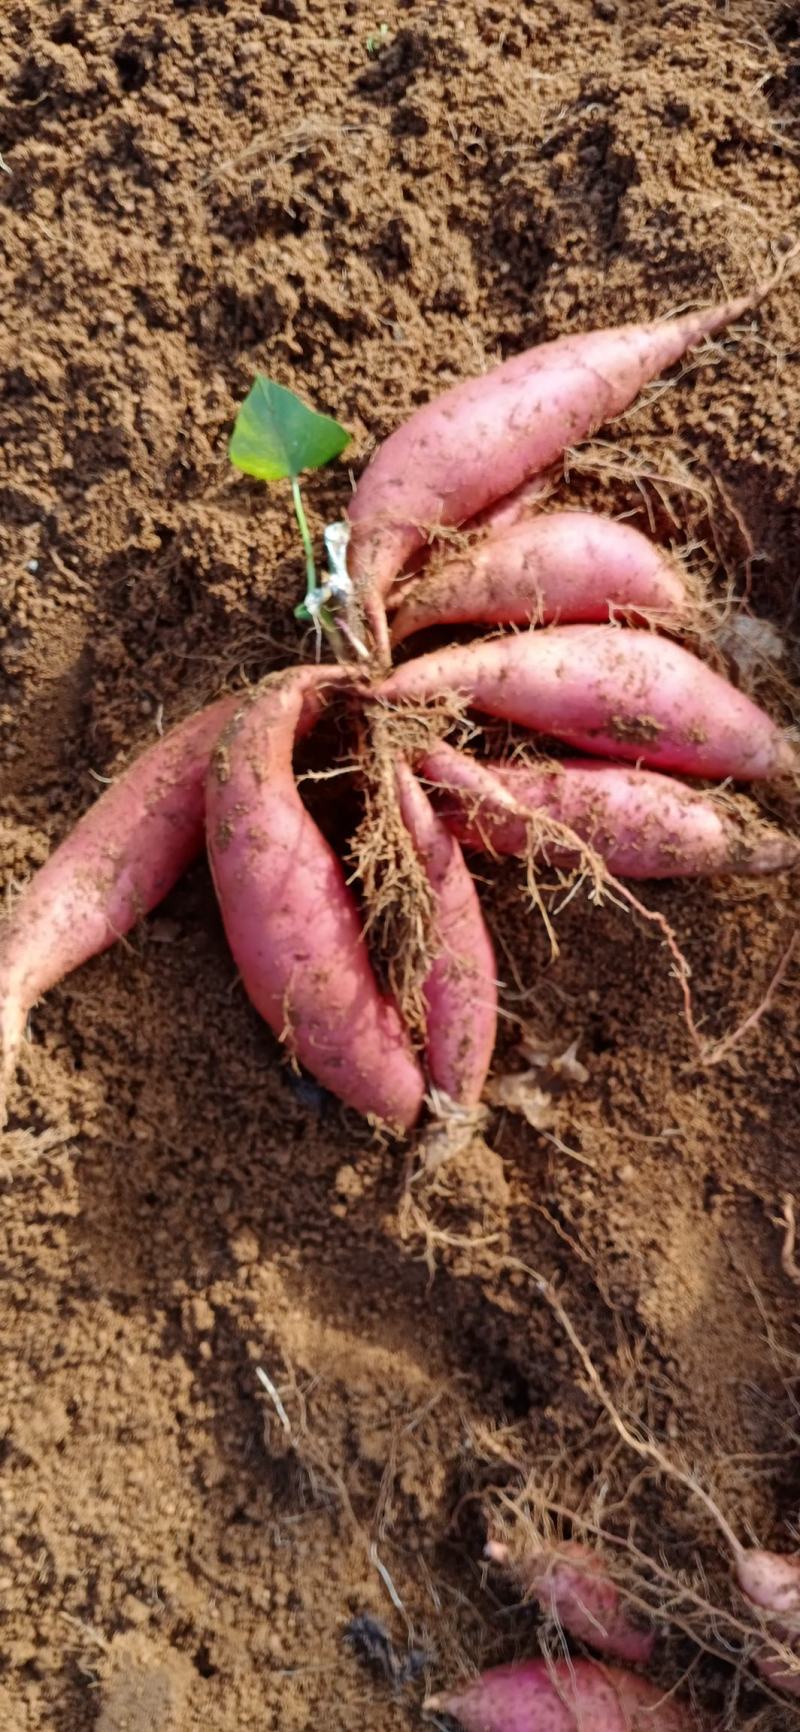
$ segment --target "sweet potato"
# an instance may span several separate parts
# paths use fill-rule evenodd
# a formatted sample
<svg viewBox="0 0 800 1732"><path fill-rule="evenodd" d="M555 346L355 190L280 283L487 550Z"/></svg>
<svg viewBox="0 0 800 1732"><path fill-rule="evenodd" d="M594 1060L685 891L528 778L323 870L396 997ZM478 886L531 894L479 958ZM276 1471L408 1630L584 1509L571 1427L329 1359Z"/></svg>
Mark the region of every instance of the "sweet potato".
<svg viewBox="0 0 800 1732"><path fill-rule="evenodd" d="M496 968L492 943L482 914L476 889L458 843L436 815L424 791L406 763L400 759L395 770L401 814L434 895L436 912L436 955L424 985L426 1008L426 1053L430 1079L437 1091L459 1106L476 1106L480 1101L495 1042L497 1018Z"/></svg>
<svg viewBox="0 0 800 1732"><path fill-rule="evenodd" d="M739 1551L736 1556L736 1572L740 1588L748 1600L766 1615L771 1633L787 1646L797 1651L797 1669L789 1671L777 1656L755 1653L755 1664L764 1677L773 1685L792 1695L800 1696L800 1558L783 1555L760 1548Z"/></svg>
<svg viewBox="0 0 800 1732"><path fill-rule="evenodd" d="M609 1574L603 1558L589 1547L577 1541L563 1541L551 1547L542 1545L527 1549L512 1559L506 1546L496 1541L488 1541L484 1555L508 1570L523 1592L533 1595L544 1613L549 1616L567 1633L602 1655L634 1664L647 1664L654 1653L655 1634L638 1623L630 1606Z"/></svg>
<svg viewBox="0 0 800 1732"><path fill-rule="evenodd" d="M182 722L142 754L89 809L37 873L11 911L0 934L0 1033L5 1081L11 1073L28 1012L37 999L64 976L113 943L163 899L204 844L204 782L212 747L238 700L227 697Z"/></svg>
<svg viewBox="0 0 800 1732"><path fill-rule="evenodd" d="M419 410L381 444L359 481L348 511L353 530L349 554L350 574L361 591L366 618L383 652L387 649L383 598L410 556L437 526L462 524L554 462L568 446L576 444L629 406L645 384L679 359L692 347L749 311L763 295L764 290L674 319L565 336L515 356L481 377L464 381Z"/></svg>
<svg viewBox="0 0 800 1732"><path fill-rule="evenodd" d="M473 518L467 527L494 533L501 532L537 512L553 490L553 478L545 472L531 477L510 493L499 498Z"/></svg>
<svg viewBox="0 0 800 1732"><path fill-rule="evenodd" d="M437 805L447 825L465 847L524 858L531 850L530 814L537 812L571 829L603 859L615 878L646 879L735 874L758 876L788 868L800 861L800 842L763 823L749 802L699 791L659 773L590 759L481 762L441 742L419 763L420 774L440 792ZM550 865L573 865L574 853L544 840L537 849Z"/></svg>
<svg viewBox="0 0 800 1732"><path fill-rule="evenodd" d="M540 1659L502 1666L486 1671L462 1687L430 1697L424 1705L428 1712L450 1714L469 1732L701 1732L704 1720L679 1700L668 1696L655 1684L621 1668L579 1658L552 1662Z"/></svg>
<svg viewBox="0 0 800 1732"><path fill-rule="evenodd" d="M503 533L515 525L541 511L543 504L553 491L552 482L548 473L531 478L510 495L500 499L467 523L464 528L468 535L481 543L490 536ZM392 585L385 601L388 612L395 612L415 584L427 573L433 573L438 559L446 556L441 542L428 541L411 556Z"/></svg>
<svg viewBox="0 0 800 1732"><path fill-rule="evenodd" d="M239 708L223 732L213 758L207 785L207 835L212 871L230 947L249 998L280 1040L321 1084L359 1112L404 1130L414 1124L422 1103L425 1084L396 1007L380 991L373 972L358 911L339 860L300 800L292 769L292 752L305 697L336 671L303 666L265 681L252 702Z"/></svg>
<svg viewBox="0 0 800 1732"><path fill-rule="evenodd" d="M621 612L641 619L642 611L678 620L688 607L687 589L678 567L641 533L629 525L591 512L561 512L538 514L490 536L462 555L448 557L407 589L392 623L391 636L395 645L428 626L469 622L543 624L555 620L588 622L606 620Z"/></svg>
<svg viewBox="0 0 800 1732"><path fill-rule="evenodd" d="M386 701L427 700L451 691L473 708L559 738L582 750L708 778L766 778L796 767L795 750L768 714L684 648L651 632L600 625L568 625L478 641L433 652L395 669L377 690Z"/></svg>

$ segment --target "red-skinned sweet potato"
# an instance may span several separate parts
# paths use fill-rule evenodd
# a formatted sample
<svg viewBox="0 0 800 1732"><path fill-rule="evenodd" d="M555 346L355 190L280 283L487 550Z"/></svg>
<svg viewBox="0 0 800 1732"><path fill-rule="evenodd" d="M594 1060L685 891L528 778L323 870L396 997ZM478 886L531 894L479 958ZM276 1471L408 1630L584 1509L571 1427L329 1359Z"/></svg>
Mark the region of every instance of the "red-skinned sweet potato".
<svg viewBox="0 0 800 1732"><path fill-rule="evenodd" d="M674 1697L668 1697L655 1683L615 1666L578 1658L552 1662L541 1659L502 1666L484 1672L462 1687L430 1697L425 1705L428 1712L451 1714L467 1732L703 1732L704 1718Z"/></svg>
<svg viewBox="0 0 800 1732"><path fill-rule="evenodd" d="M421 1109L425 1083L396 1007L378 988L363 933L361 918L338 858L299 798L292 767L293 749L304 700L337 676L335 670L300 667L265 681L252 702L240 708L225 729L214 754L207 784L207 832L210 862L228 941L249 998L280 1040L320 1083L358 1111L399 1129L411 1128Z"/></svg>
<svg viewBox="0 0 800 1732"><path fill-rule="evenodd" d="M9 1078L29 1010L38 998L66 975L112 944L163 899L200 850L204 839L204 783L212 747L238 700L226 697L178 725L139 756L93 804L33 878L0 930L0 1031L4 1078Z"/></svg>
<svg viewBox="0 0 800 1732"><path fill-rule="evenodd" d="M437 1091L458 1106L476 1106L480 1101L495 1043L497 1019L496 968L492 943L481 909L475 885L458 843L436 815L422 787L406 763L400 759L395 770L401 814L430 885L435 901L435 940L437 952L424 986L427 1014L426 1054L430 1079Z"/></svg>
<svg viewBox="0 0 800 1732"><path fill-rule="evenodd" d="M601 857L614 877L640 880L732 874L759 876L791 867L800 860L800 842L762 821L754 807L739 797L702 792L660 773L594 759L479 761L441 741L420 761L419 774L438 791L436 807L464 847L525 858L531 851L537 814L567 827ZM550 865L571 866L577 859L575 852L542 835L538 844L539 853Z"/></svg>
<svg viewBox="0 0 800 1732"><path fill-rule="evenodd" d="M429 653L394 670L377 690L389 702L432 700L449 691L474 709L553 735L587 752L712 779L763 779L796 769L796 750L769 716L740 691L682 647L651 632L604 625L571 625L490 638Z"/></svg>
<svg viewBox="0 0 800 1732"><path fill-rule="evenodd" d="M380 652L389 660L383 600L409 558L439 525L461 525L553 463L563 452L628 407L646 383L682 357L687 350L744 315L762 298L760 292L673 319L567 335L515 356L481 377L462 382L421 408L381 444L360 479L348 509L353 531L349 553L350 572L362 594L365 614Z"/></svg>
<svg viewBox="0 0 800 1732"><path fill-rule="evenodd" d="M434 625L471 623L498 624L535 624L604 621L621 614L641 621L642 614L678 621L688 608L686 584L676 564L634 527L587 511L540 513L478 542L473 548L440 561L405 590L391 626L392 643L399 644L414 633Z"/></svg>
<svg viewBox="0 0 800 1732"><path fill-rule="evenodd" d="M506 1546L496 1541L488 1541L485 1550L487 1558L506 1568L522 1591L533 1596L542 1610L567 1633L609 1659L645 1665L652 1659L656 1633L643 1627L613 1579L602 1556L578 1540L531 1546L511 1557Z"/></svg>

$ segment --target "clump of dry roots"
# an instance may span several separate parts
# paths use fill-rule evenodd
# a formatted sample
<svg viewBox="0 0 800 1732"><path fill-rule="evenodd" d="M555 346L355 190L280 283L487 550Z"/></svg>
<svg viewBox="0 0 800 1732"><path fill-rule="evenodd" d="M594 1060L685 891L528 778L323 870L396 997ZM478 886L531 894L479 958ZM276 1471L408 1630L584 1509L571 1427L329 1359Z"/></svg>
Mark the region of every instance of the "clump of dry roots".
<svg viewBox="0 0 800 1732"><path fill-rule="evenodd" d="M361 715L357 757L364 812L350 844L349 859L361 888L365 925L378 968L382 970L414 1040L423 1044L426 1021L423 987L438 950L434 893L401 814L395 770L398 757L414 763L441 737L459 723L465 736L469 730L460 705L450 693L437 706L395 709L375 703Z"/></svg>

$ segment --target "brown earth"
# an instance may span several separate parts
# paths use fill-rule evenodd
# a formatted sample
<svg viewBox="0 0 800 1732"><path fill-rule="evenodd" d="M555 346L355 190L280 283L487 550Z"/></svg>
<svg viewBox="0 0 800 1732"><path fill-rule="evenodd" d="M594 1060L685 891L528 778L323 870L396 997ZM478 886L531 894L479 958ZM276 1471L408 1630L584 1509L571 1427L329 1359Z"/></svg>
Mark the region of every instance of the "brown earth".
<svg viewBox="0 0 800 1732"><path fill-rule="evenodd" d="M367 1612L385 1622L401 1660L410 1644L429 1652L429 1686L475 1661L537 1650L533 1616L480 1567L486 1489L533 1479L539 1498L605 1512L604 1523L734 1606L720 1534L699 1504L616 1443L560 1324L519 1264L551 1275L607 1386L709 1484L740 1535L789 1549L799 1521L797 1289L781 1266L780 1198L795 1189L798 1140L796 960L758 1027L715 1068L694 1060L667 955L650 928L577 896L558 915L558 960L507 867L484 875L510 1013L498 1065L512 1069L518 1015L559 1052L576 1039L589 1081L561 1081L546 1134L497 1112L486 1152L460 1164L424 1207L449 1247L397 1225L403 1158L289 1072L235 984L205 866L198 865L157 917L51 994L32 1016L2 1158L4 1248L0 1703L9 1732L226 1732L419 1726L423 1682L394 1683L343 1640L348 1620ZM799 205L800 17L794 0L548 0L365 6L356 0L179 0L147 10L129 0L6 2L0 51L3 232L4 866L12 889L157 726L297 655L301 567L285 491L243 484L225 461L232 414L260 366L354 429L353 463L429 393L523 346L564 331L653 314L748 286L792 240ZM800 299L796 281L608 437L642 469L689 462L710 500L577 472L572 496L634 511L692 554L717 593L751 574L753 607L792 642L800 535L797 493ZM759 1002L793 929L794 885L780 882L646 887L686 948L704 1031L720 1036ZM765 1703L759 1690L675 1630L661 1646L661 1676L672 1685L689 1664L700 1697L744 1727ZM308 484L316 527L342 510L349 483L341 463ZM260 1365L278 1390L287 1424L255 1375Z"/></svg>

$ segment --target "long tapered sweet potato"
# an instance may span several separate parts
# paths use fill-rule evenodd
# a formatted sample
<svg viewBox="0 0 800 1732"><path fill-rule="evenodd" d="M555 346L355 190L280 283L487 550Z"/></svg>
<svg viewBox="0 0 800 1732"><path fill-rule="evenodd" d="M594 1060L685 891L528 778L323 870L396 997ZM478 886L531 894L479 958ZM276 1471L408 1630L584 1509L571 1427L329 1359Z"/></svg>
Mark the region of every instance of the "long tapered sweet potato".
<svg viewBox="0 0 800 1732"><path fill-rule="evenodd" d="M482 377L466 380L424 406L382 443L358 483L348 511L353 533L348 556L350 572L362 594L365 614L382 653L388 650L383 599L407 560L437 526L462 524L554 462L563 452L628 407L646 383L682 357L692 347L750 311L764 295L761 291L673 319L564 336L511 358Z"/></svg>
<svg viewBox="0 0 800 1732"><path fill-rule="evenodd" d="M544 624L554 620L588 622L607 620L620 612L641 620L642 612L678 620L688 607L687 589L678 567L661 550L630 525L589 512L564 512L535 515L483 540L464 554L444 559L406 590L392 622L391 635L395 645L428 626L471 622L501 624Z"/></svg>
<svg viewBox="0 0 800 1732"><path fill-rule="evenodd" d="M493 948L473 880L456 839L436 815L424 791L407 764L401 759L395 769L401 813L433 893L435 904L435 937L436 953L424 985L427 1014L426 1051L430 1079L437 1091L459 1106L476 1106L480 1101L494 1048L497 1020L496 968Z"/></svg>
<svg viewBox="0 0 800 1732"><path fill-rule="evenodd" d="M333 676L332 671L303 666L265 681L252 703L238 710L224 730L212 760L207 786L207 835L212 871L228 940L248 997L279 1039L319 1082L359 1112L405 1130L415 1122L421 1107L425 1083L395 1005L379 990L366 945L359 911L347 885L341 863L301 801L293 775L292 753L305 697Z"/></svg>
<svg viewBox="0 0 800 1732"><path fill-rule="evenodd" d="M438 791L437 809L464 847L525 858L534 846L550 864L570 866L575 858L569 849L535 835L536 812L569 828L601 857L614 877L648 879L734 874L760 876L796 865L800 859L800 842L763 822L749 802L699 791L660 773L591 759L548 759L480 762L442 741L419 763L420 775Z"/></svg>
<svg viewBox="0 0 800 1732"><path fill-rule="evenodd" d="M377 690L389 702L430 700L445 692L455 694L468 706L556 737L584 751L711 779L764 779L796 768L796 751L768 714L684 648L651 632L600 625L569 625L487 639L430 653L396 669Z"/></svg>
<svg viewBox="0 0 800 1732"><path fill-rule="evenodd" d="M28 1012L37 999L64 976L113 943L162 900L202 847L204 836L204 782L212 747L238 700L227 697L180 723L141 755L92 805L29 883L0 930L0 1036L4 1079L10 1076Z"/></svg>

